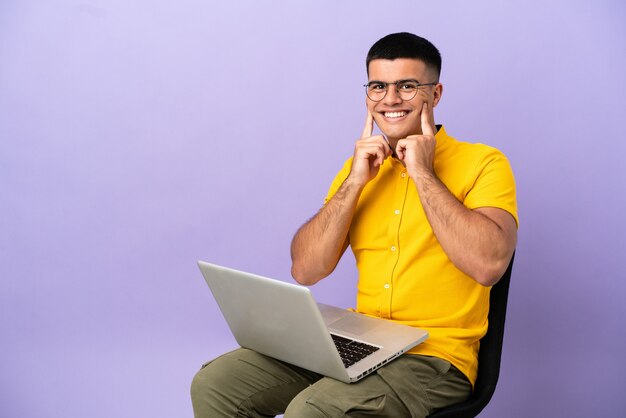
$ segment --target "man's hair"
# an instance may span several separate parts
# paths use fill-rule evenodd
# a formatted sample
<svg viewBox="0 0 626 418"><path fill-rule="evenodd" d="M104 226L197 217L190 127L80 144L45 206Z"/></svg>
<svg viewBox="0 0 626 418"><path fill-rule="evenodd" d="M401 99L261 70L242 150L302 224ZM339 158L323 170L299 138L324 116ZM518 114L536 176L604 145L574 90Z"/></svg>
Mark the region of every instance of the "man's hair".
<svg viewBox="0 0 626 418"><path fill-rule="evenodd" d="M401 32L388 35L380 39L370 48L366 60L366 68L369 75L369 63L373 60L378 59L395 60L393 59L404 58L417 59L423 61L425 64L436 72L438 79L441 72L441 55L437 48L429 41L419 36L405 32Z"/></svg>

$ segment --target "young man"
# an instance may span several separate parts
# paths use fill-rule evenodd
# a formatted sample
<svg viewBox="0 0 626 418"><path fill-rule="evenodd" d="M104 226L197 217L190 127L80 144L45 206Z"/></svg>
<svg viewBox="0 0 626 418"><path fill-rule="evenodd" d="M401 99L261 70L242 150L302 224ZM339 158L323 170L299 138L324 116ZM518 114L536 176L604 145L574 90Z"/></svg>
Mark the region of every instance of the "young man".
<svg viewBox="0 0 626 418"><path fill-rule="evenodd" d="M349 245L354 253L359 273L356 311L429 330L429 340L355 384L345 384L243 349L219 357L198 372L191 387L195 416L271 416L285 411L285 417L337 417L366 415L380 417L424 417L437 409L467 399L477 376L479 340L486 333L490 288L504 273L516 245L517 221L514 179L507 159L493 147L456 141L434 122L434 110L442 96L440 53L429 41L409 33L388 34L371 47L366 62L369 80L366 86L367 119L361 138L356 143L354 153L334 180L321 210L298 230L292 242L292 274L300 284L311 285L330 274ZM384 135L372 135L374 122Z"/></svg>

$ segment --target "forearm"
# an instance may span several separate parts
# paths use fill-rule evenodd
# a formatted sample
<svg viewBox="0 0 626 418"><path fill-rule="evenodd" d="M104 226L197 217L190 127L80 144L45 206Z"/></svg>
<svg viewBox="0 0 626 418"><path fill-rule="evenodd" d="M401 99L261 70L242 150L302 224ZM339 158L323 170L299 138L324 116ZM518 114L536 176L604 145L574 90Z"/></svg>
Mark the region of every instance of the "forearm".
<svg viewBox="0 0 626 418"><path fill-rule="evenodd" d="M454 265L481 284L488 286L496 283L507 267L516 243L516 233L515 225L505 224L514 220L506 218L508 214L503 217L499 212L504 212L494 208L486 208L474 210L469 209L456 199L434 173L427 173L417 176L414 180L424 210L435 235L440 244ZM485 213L492 215L495 210L496 217L485 216Z"/></svg>
<svg viewBox="0 0 626 418"><path fill-rule="evenodd" d="M291 243L292 275L299 283L306 285L312 285L327 276L333 271L347 246L349 229L357 202L363 187L353 183L347 179L335 194L318 213L297 231Z"/></svg>

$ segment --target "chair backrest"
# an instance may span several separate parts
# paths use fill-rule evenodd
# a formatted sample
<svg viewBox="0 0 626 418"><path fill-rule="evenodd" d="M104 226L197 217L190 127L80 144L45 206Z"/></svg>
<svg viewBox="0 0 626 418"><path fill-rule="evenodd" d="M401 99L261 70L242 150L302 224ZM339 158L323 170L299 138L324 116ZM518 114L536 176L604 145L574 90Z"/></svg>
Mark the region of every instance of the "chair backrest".
<svg viewBox="0 0 626 418"><path fill-rule="evenodd" d="M477 416L489 402L495 390L499 375L507 304L511 273L514 259L514 254L506 271L497 284L493 286L490 292L490 308L488 316L488 330L486 334L480 341L478 374L473 393L468 400L439 410L432 414L427 418L469 418Z"/></svg>

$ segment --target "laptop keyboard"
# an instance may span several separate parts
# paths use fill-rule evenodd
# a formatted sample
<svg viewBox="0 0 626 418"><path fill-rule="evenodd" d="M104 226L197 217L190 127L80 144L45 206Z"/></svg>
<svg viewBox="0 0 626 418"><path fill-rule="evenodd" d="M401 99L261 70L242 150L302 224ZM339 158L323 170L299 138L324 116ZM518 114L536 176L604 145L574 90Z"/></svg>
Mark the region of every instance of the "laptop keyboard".
<svg viewBox="0 0 626 418"><path fill-rule="evenodd" d="M346 368L361 360L379 349L379 347L356 341L333 334L330 334L337 348L344 365Z"/></svg>

